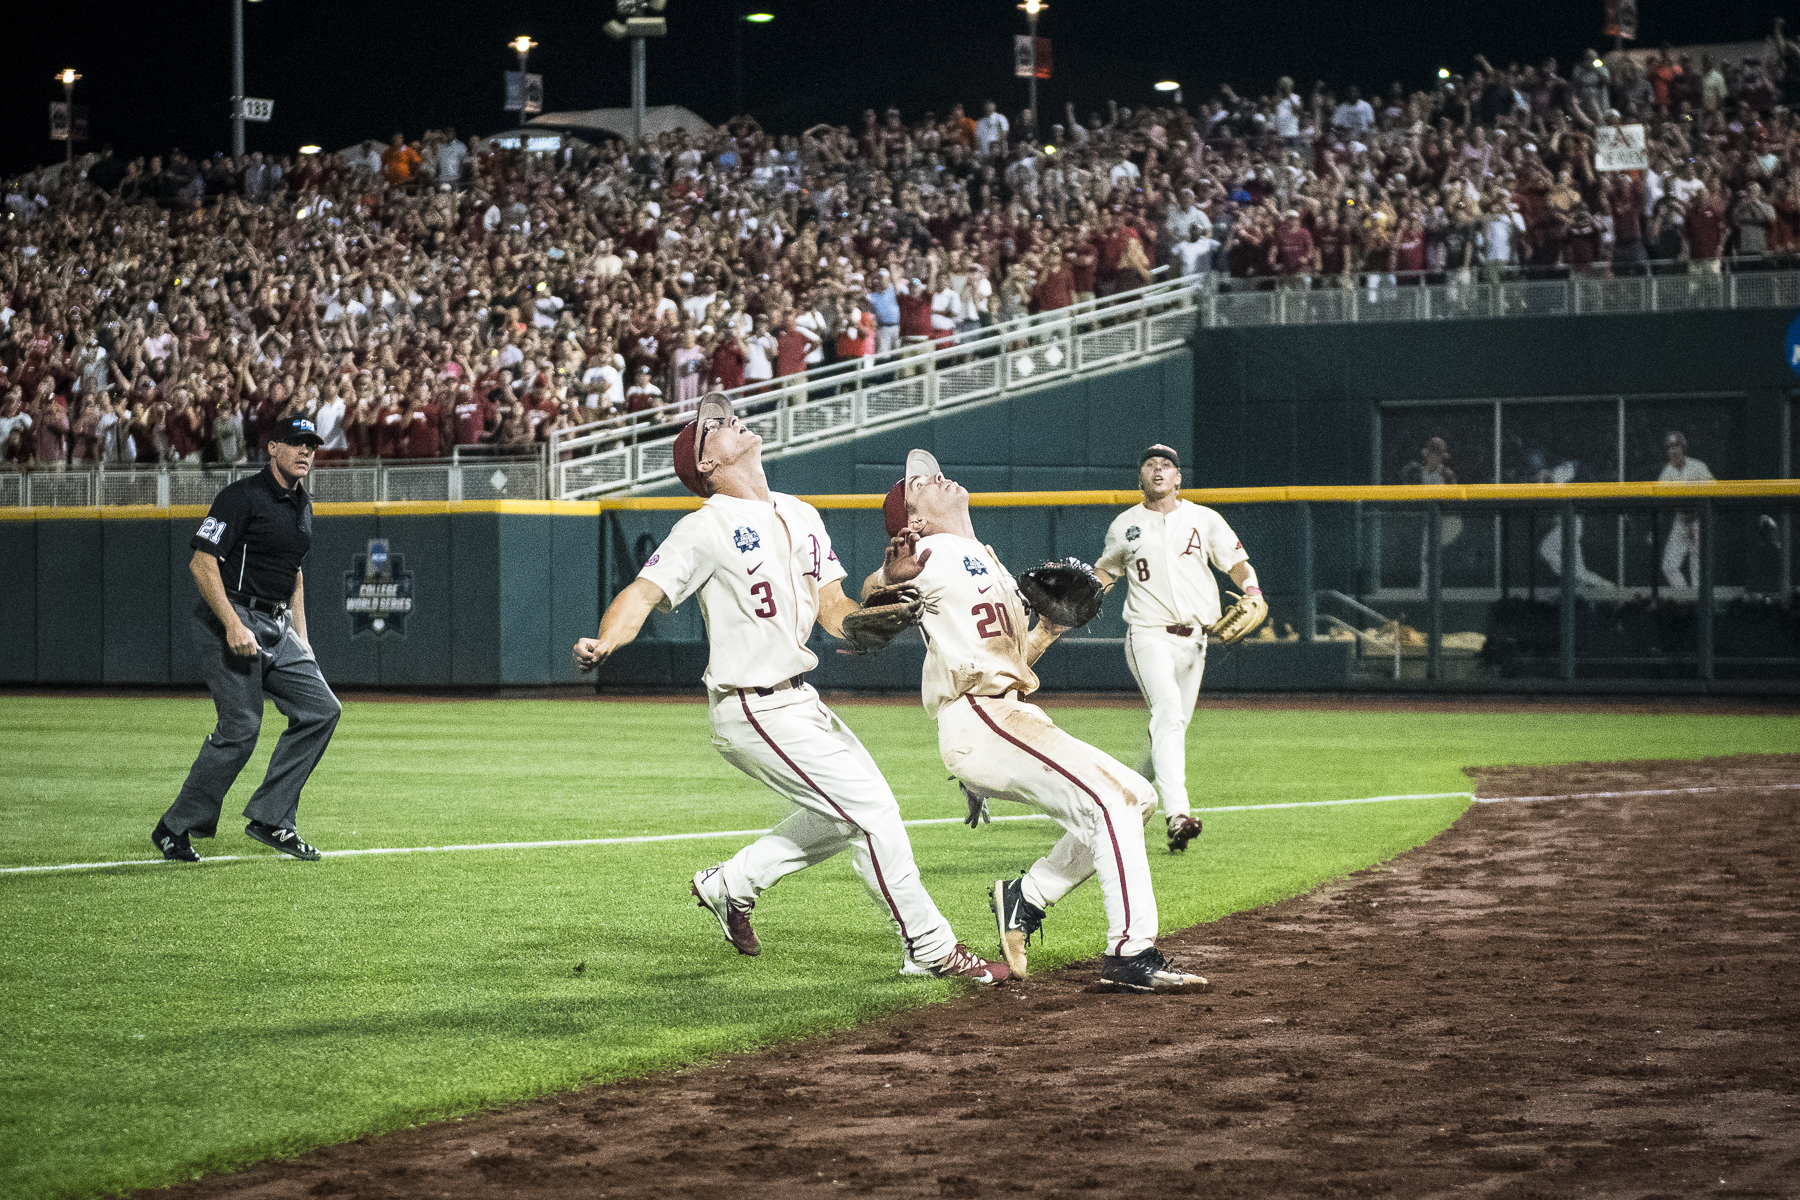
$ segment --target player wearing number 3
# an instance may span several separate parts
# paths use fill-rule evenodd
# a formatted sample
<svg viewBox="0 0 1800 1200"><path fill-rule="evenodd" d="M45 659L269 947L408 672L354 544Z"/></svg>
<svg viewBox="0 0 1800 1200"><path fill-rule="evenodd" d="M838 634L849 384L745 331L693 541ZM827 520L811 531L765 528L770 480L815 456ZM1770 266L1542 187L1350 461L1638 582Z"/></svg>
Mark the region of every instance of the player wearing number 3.
<svg viewBox="0 0 1800 1200"><path fill-rule="evenodd" d="M1219 513L1179 497L1182 480L1178 452L1159 443L1143 450L1139 475L1144 501L1120 514L1111 524L1095 573L1109 586L1120 577L1127 581L1125 656L1150 710L1149 774L1161 795L1170 851L1182 851L1201 831L1201 822L1192 816L1185 780L1185 736L1199 694L1209 636L1222 634L1220 594L1210 567L1225 571L1244 592L1245 619L1235 620L1223 640L1233 640L1252 630L1266 612L1256 574L1240 541Z"/></svg>
<svg viewBox="0 0 1800 1200"><path fill-rule="evenodd" d="M728 762L797 805L800 810L724 863L695 874L691 894L716 918L727 942L744 955L761 952L748 916L759 896L781 878L849 850L860 875L898 928L909 961L926 973L993 985L1009 977L1007 965L983 960L961 945L922 885L894 795L863 746L802 677L818 663L806 644L815 621L836 637L859 606L841 590L844 574L818 511L794 497L769 490L760 459L761 438L735 417L723 394L704 396L696 420L680 430L673 448L680 481L707 501L677 524L634 582L607 607L597 637L578 640L574 657L584 670L593 669L636 636L652 609L669 610L697 594L711 643L705 680L714 745Z"/></svg>
<svg viewBox="0 0 1800 1200"><path fill-rule="evenodd" d="M1017 976L1026 973L1026 944L1049 908L1088 878L1098 873L1108 925L1102 981L1139 992L1206 986L1205 979L1182 972L1154 946L1158 916L1144 844L1144 822L1155 809L1156 793L1143 777L1056 727L1042 709L1025 701L1039 686L1031 665L1064 630L1040 617L1033 629L1015 580L973 530L966 489L944 477L931 454L915 449L883 508L890 544L884 567L865 583L864 596L896 582L915 585L924 602L921 626L927 645L922 685L924 704L938 722L941 760L960 782L969 801L971 826L984 819L989 798L1029 804L1054 818L1067 832L1020 880L999 880L991 897L1007 962Z"/></svg>

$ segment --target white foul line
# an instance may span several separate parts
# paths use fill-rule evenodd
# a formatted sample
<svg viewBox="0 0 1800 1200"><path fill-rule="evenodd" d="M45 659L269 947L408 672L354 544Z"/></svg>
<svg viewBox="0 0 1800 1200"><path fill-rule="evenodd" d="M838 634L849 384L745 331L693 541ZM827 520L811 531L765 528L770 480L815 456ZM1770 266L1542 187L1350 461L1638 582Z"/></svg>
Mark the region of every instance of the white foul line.
<svg viewBox="0 0 1800 1200"><path fill-rule="evenodd" d="M676 841L763 836L770 829L755 829L605 838L339 850L321 852L322 857L340 857L411 854L433 852L527 849L638 844ZM1470 792L1393 795L1323 801L1213 807L1194 810L1201 813L1233 812L1335 806L1421 799L1472 799ZM89 870L144 865L163 866L165 860L123 860L119 861L25 866L0 868L0 875ZM285 855L220 855L203 858L198 865L243 861L266 862L286 857ZM963 817L908 820L905 826L928 826L966 823ZM995 823L1049 819L1041 814L993 816Z"/></svg>
<svg viewBox="0 0 1800 1200"><path fill-rule="evenodd" d="M1800 788L1800 782L1792 783L1738 784L1723 786L1699 786L1695 787L1596 792L1506 797L1473 797L1476 803L1529 802L1556 800L1599 799L1698 794L1725 791L1762 791Z"/></svg>

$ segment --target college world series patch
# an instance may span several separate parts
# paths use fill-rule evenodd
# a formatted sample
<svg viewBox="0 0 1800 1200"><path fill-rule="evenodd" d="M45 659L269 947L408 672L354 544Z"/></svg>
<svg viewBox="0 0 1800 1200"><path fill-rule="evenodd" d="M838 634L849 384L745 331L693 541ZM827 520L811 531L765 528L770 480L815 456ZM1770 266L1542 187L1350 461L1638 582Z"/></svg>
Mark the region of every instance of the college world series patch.
<svg viewBox="0 0 1800 1200"><path fill-rule="evenodd" d="M970 556L965 556L963 564L968 573L974 576L987 575L988 571L985 563Z"/></svg>
<svg viewBox="0 0 1800 1200"><path fill-rule="evenodd" d="M741 553L747 553L758 548L760 544L760 537L754 529L748 526L740 526L734 531L733 538L734 543Z"/></svg>
<svg viewBox="0 0 1800 1200"><path fill-rule="evenodd" d="M1126 530L1125 536L1128 541L1134 541L1139 538L1141 531L1139 526L1133 525Z"/></svg>

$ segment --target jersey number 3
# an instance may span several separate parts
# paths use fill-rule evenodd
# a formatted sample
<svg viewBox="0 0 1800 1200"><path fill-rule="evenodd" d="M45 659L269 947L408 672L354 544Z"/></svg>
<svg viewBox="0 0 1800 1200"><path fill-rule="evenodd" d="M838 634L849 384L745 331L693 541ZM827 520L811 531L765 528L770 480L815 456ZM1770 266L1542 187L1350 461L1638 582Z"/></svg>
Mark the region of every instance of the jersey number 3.
<svg viewBox="0 0 1800 1200"><path fill-rule="evenodd" d="M759 605L754 611L754 615L760 618L770 618L776 615L777 610L773 596L771 583L767 581L758 581L751 585L750 593L759 599Z"/></svg>
<svg viewBox="0 0 1800 1200"><path fill-rule="evenodd" d="M971 614L978 619L977 632L984 639L1002 636L1013 636L1013 627L1009 613L1004 603L978 603L972 607Z"/></svg>

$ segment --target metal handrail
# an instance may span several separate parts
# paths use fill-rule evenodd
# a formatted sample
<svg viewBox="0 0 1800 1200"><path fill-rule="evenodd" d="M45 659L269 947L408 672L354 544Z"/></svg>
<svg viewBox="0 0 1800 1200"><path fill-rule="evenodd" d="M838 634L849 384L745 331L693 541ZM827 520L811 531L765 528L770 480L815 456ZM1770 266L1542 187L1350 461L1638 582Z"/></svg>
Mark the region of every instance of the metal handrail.
<svg viewBox="0 0 1800 1200"><path fill-rule="evenodd" d="M764 437L771 447L788 444L797 405L810 398L815 408L828 403L852 415L821 436L805 435L808 445L850 436L889 416L868 411L867 393L907 379L923 380L928 393L922 405L910 406L932 411L940 404L934 385L940 373L977 360L996 360L1023 347L1046 347L1173 311L1197 312L1194 299L1202 293L1202 276L1160 281L1116 295L1022 318L948 341L920 343L794 375L746 385L724 393L752 420L774 419L776 437ZM578 498L626 488L671 474L669 468L644 469L642 449L668 444L692 410L692 403L672 402L566 430L550 431L551 498ZM617 478L572 487L567 482L568 469L584 463L583 451L622 454L624 459ZM1002 392L1040 384L1027 367L1019 369L1017 381L1012 370L996 370L996 383L985 391ZM1049 368L1052 378L1063 378L1082 371L1072 351ZM1147 336L1136 339L1140 349L1148 345Z"/></svg>
<svg viewBox="0 0 1800 1200"><path fill-rule="evenodd" d="M1399 618L1390 618L1350 596L1334 589L1322 589L1315 595L1331 598L1343 603L1353 609L1382 623L1383 628L1391 624L1394 630L1391 645L1394 657L1394 679L1399 680L1402 674L1403 642L1400 632ZM1334 623L1349 630L1358 638L1374 642L1378 646L1383 645L1382 639L1368 634L1329 614L1318 614L1318 618Z"/></svg>

